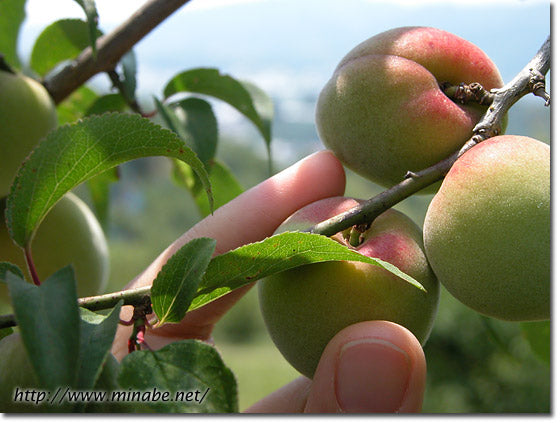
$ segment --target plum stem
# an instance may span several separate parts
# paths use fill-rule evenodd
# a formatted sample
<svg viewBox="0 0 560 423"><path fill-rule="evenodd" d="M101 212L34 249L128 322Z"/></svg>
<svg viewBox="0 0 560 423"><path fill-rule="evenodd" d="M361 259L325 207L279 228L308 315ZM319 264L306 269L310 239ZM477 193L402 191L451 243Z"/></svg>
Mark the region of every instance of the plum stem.
<svg viewBox="0 0 560 423"><path fill-rule="evenodd" d="M37 286L41 285L41 282L36 269L32 256L31 249L30 245L28 245L24 250L25 257L28 269L30 274L32 278L33 283Z"/></svg>
<svg viewBox="0 0 560 423"><path fill-rule="evenodd" d="M460 149L445 159L425 169L413 172L409 171L401 182L345 212L319 223L305 231L327 236L331 236L352 226L371 222L382 213L403 200L434 183L443 179L456 160L472 147L485 140L501 133L501 122L510 108L521 98L530 93L534 94L545 99L545 106L550 105L550 97L545 90L544 76L550 70L551 54L550 35L536 54L526 66L505 86L491 91L492 100L484 115L474 128L472 135Z"/></svg>
<svg viewBox="0 0 560 423"><path fill-rule="evenodd" d="M494 98L494 94L492 91L488 91L478 82L468 84L464 83L460 83L459 85L453 85L445 82L439 85L446 96L455 102L461 104L466 104L472 102L482 105L488 106L492 104Z"/></svg>

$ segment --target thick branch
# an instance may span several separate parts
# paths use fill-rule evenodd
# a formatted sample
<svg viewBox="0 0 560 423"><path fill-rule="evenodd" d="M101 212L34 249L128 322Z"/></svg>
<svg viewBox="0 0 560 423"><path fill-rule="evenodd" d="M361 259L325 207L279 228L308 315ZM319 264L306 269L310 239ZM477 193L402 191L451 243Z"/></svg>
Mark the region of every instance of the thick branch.
<svg viewBox="0 0 560 423"><path fill-rule="evenodd" d="M504 87L491 91L493 99L485 114L480 121L474 128L472 137L466 142L460 150L442 161L428 168L418 172L408 172L403 181L356 207L307 229L308 232L331 236L354 225L370 224L375 218L385 211L406 198L437 181L443 179L455 161L463 154L478 143L486 139L501 133L501 122L507 112L520 98L531 92L545 99L548 106L550 98L544 90L544 77L550 68L551 55L550 36L543 45L532 60Z"/></svg>
<svg viewBox="0 0 560 423"><path fill-rule="evenodd" d="M97 55L94 59L91 47L84 49L77 59L60 71L46 79L43 83L57 105L74 91L96 74L113 70L123 55L152 30L179 8L190 0L149 0L135 13L126 21L111 33L101 37L97 41Z"/></svg>

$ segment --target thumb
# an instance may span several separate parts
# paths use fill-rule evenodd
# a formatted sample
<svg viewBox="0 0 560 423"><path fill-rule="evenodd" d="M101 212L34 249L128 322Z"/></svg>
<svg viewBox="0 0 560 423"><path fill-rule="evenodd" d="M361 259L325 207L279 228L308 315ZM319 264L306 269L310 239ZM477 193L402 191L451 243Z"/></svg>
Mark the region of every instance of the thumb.
<svg viewBox="0 0 560 423"><path fill-rule="evenodd" d="M407 329L397 324L385 321L368 321L352 325L339 332L329 343L323 353L312 381L302 376L253 405L245 412L256 413L297 413L301 412L316 413L372 413L417 412L421 411L425 386L426 366L423 350L414 335Z"/></svg>
<svg viewBox="0 0 560 423"><path fill-rule="evenodd" d="M371 413L420 412L425 388L426 366L423 350L415 336L407 329L394 323L385 321L370 321L354 324L344 329L335 336L326 347L315 373L304 412L315 413L343 412L350 413Z"/></svg>

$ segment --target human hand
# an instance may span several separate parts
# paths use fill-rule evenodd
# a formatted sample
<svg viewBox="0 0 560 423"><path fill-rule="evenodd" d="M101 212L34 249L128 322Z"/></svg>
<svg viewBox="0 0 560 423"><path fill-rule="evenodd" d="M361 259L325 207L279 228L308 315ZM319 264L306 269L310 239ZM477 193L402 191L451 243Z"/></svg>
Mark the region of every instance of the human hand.
<svg viewBox="0 0 560 423"><path fill-rule="evenodd" d="M421 409L426 371L424 354L416 338L406 329L394 323L379 321L370 321L352 325L338 333L326 347L313 380L301 377L250 407L246 412L263 413L289 413L302 412L319 413L342 412L417 412ZM324 151L312 155L247 191L194 226L172 244L145 270L127 285L126 289L150 285L165 262L183 245L195 238L210 237L217 241L215 256L245 244L258 241L273 234L276 228L291 214L305 205L320 199L344 194L345 185L344 170L332 153ZM216 323L253 285L248 285L188 314L180 323L163 325L156 329L148 329L144 339L151 348L158 349L174 341L191 338L211 342L212 329ZM129 326L119 325L112 352L120 360L127 352L127 340L133 329ZM132 307L123 307L120 319L129 320L132 314Z"/></svg>

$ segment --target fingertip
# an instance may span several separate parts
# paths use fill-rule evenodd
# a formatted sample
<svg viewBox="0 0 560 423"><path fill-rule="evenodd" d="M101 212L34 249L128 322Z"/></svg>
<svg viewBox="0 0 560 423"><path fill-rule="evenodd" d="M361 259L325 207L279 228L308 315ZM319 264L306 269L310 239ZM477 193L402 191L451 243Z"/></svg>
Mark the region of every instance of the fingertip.
<svg viewBox="0 0 560 423"><path fill-rule="evenodd" d="M420 343L410 331L395 323L383 321L370 321L354 324L344 329L331 340L325 349L315 374L306 409L307 412L385 413L402 412L421 412L423 397L425 387L426 369L425 357Z"/></svg>

